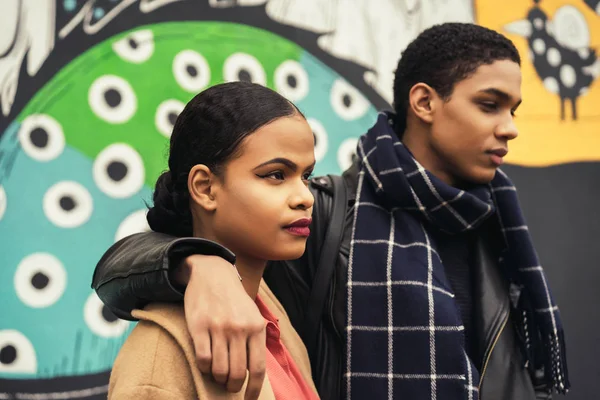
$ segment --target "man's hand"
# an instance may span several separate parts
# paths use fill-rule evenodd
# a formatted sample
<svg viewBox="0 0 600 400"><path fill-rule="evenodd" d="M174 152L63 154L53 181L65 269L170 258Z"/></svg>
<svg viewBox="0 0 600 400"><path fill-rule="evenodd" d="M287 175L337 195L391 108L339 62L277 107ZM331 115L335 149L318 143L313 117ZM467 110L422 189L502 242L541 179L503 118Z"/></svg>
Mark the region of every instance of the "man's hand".
<svg viewBox="0 0 600 400"><path fill-rule="evenodd" d="M222 258L215 256L192 255L186 258L175 272L175 277L178 282L187 285L184 302L187 325L194 344L198 366L203 373L212 374L216 381L227 386L229 392L239 392L243 386L247 370L249 374L245 396L245 400L255 400L259 396L265 375L266 331L266 324L256 305L245 291L233 266Z"/></svg>

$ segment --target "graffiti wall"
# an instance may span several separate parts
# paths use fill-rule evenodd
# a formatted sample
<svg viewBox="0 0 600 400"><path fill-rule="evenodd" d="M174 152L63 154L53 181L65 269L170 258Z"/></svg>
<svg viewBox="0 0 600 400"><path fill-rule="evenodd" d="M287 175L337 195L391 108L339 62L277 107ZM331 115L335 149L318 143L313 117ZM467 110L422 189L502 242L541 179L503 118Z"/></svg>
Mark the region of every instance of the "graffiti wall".
<svg viewBox="0 0 600 400"><path fill-rule="evenodd" d="M378 109L390 108L394 68L404 47L423 29L444 21L476 22L509 35L523 56L524 100L517 119L521 135L512 148L507 169L517 183L531 228L567 323L573 390L569 398L591 399L593 380L600 372L594 360L600 358L592 327L600 330L600 316L594 306L600 299L592 284L600 281L596 266L600 253L595 242L600 238L600 216L595 204L600 195L600 83L600 62L595 51L600 45L600 0L509 1L510 5L487 0L168 0L2 0L0 7L0 305L0 399L104 398L111 364L132 325L113 316L90 289L91 275L98 259L111 244L129 234L146 230L145 212L155 180L166 165L168 139L176 117L190 97L208 86L224 81L247 80L271 87L295 102L307 117L316 137L317 174L343 171L349 164L358 138L373 123Z"/></svg>

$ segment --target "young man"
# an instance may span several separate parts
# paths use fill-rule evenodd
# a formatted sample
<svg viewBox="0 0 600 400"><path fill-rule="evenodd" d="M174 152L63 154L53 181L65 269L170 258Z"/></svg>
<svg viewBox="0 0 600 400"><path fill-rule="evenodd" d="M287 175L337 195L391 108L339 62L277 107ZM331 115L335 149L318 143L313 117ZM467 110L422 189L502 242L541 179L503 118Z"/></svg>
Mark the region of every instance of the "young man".
<svg viewBox="0 0 600 400"><path fill-rule="evenodd" d="M518 137L513 116L521 101L520 57L513 44L499 33L475 25L448 23L425 30L407 47L398 65L394 86L395 113L381 113L375 125L359 141L357 162L342 176L348 199L340 204L339 179L317 178L310 185L315 197L312 230L305 255L297 261L272 263L264 277L282 303L309 350L315 381L322 399L474 399L495 400L549 398L551 391L565 392L568 386L562 325L524 222L511 181L498 169L508 150L508 142ZM105 255L96 269L93 285L101 299L119 316L130 319L130 309L142 307L150 301L181 301L183 296L176 286L185 286L186 314L200 368L233 391L239 391L247 372L228 369L241 360L248 365L250 392L260 383L264 369L264 323L248 301L231 264L235 259L227 250L207 241L149 233L134 235L114 245ZM322 256L331 251L330 232L344 232L332 275L323 274ZM322 303L314 304L314 289L324 283L327 295ZM317 312L318 324L305 326L307 312ZM335 213L346 215L344 227L335 224Z"/></svg>

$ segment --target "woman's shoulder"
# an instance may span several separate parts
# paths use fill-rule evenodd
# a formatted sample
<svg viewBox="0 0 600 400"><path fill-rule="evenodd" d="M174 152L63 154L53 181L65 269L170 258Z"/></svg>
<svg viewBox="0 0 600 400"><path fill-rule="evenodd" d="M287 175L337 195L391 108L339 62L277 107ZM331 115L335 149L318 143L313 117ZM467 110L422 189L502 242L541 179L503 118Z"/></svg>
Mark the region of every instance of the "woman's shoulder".
<svg viewBox="0 0 600 400"><path fill-rule="evenodd" d="M158 388L166 393L172 393L180 398L196 398L195 373L189 362L193 359L193 347L186 327L183 307L171 304L151 304L143 310L134 310L132 314L139 321L122 347L113 367L109 387L109 398L119 398L118 394L135 391L145 391L149 387Z"/></svg>
<svg viewBox="0 0 600 400"><path fill-rule="evenodd" d="M144 321L150 321L160 326L164 326L165 324L169 327L185 326L185 311L182 303L150 303L142 310L138 309L132 311L132 315L137 319Z"/></svg>

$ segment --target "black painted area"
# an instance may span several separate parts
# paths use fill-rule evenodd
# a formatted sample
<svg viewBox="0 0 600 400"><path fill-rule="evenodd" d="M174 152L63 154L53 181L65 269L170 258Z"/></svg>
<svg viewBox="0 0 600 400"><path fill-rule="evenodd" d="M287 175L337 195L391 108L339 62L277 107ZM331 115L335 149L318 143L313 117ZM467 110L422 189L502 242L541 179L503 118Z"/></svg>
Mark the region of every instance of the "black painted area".
<svg viewBox="0 0 600 400"><path fill-rule="evenodd" d="M118 317L113 313L105 306L103 306L102 309L102 316L106 321L110 323L114 322L118 320Z"/></svg>
<svg viewBox="0 0 600 400"><path fill-rule="evenodd" d="M351 106L352 102L352 98L347 94L346 93L343 97L343 103L345 107L349 108Z"/></svg>
<svg viewBox="0 0 600 400"><path fill-rule="evenodd" d="M104 92L104 97L106 102L109 107L114 108L118 107L121 103L122 99L122 97L118 90L111 88Z"/></svg>
<svg viewBox="0 0 600 400"><path fill-rule="evenodd" d="M107 173L110 178L114 181L118 182L125 178L128 172L128 169L124 162L117 161L112 161L107 167Z"/></svg>
<svg viewBox="0 0 600 400"><path fill-rule="evenodd" d="M50 278L45 274L41 272L37 272L31 279L31 283L33 287L39 290L43 289L47 287L50 281Z"/></svg>
<svg viewBox="0 0 600 400"><path fill-rule="evenodd" d="M290 75L287 76L286 80L288 85L292 88L296 88L297 86L297 81L296 77L290 74Z"/></svg>
<svg viewBox="0 0 600 400"><path fill-rule="evenodd" d="M8 365L12 363L16 360L17 356L17 350L14 346L10 345L6 345L0 349L0 364Z"/></svg>
<svg viewBox="0 0 600 400"><path fill-rule="evenodd" d="M178 114L173 112L172 112L168 114L168 119L170 124L174 126L178 117Z"/></svg>
<svg viewBox="0 0 600 400"><path fill-rule="evenodd" d="M252 82L252 77L249 71L245 70L246 69L241 69L238 73L238 77L239 81L246 82Z"/></svg>
<svg viewBox="0 0 600 400"><path fill-rule="evenodd" d="M196 67L192 65L188 65L186 68L186 72L189 73L187 74L194 78L195 77L198 75L198 71Z"/></svg>
<svg viewBox="0 0 600 400"><path fill-rule="evenodd" d="M46 130L40 127L36 127L38 128L33 129L30 134L30 139L33 145L39 148L44 148L48 145L49 137L49 136Z"/></svg>
<svg viewBox="0 0 600 400"><path fill-rule="evenodd" d="M67 195L68 196L64 196L59 199L59 204L61 208L65 211L72 211L76 206L76 202L72 197Z"/></svg>
<svg viewBox="0 0 600 400"><path fill-rule="evenodd" d="M571 400L588 400L597 397L597 380L600 375L600 347L597 340L600 333L600 292L598 288L600 280L600 210L597 206L600 201L600 163L575 163L543 168L529 168L510 166L503 168L509 175L517 187L521 203L535 244L549 280L553 294L559 306L566 331L567 355L572 391L565 397Z"/></svg>
<svg viewBox="0 0 600 400"><path fill-rule="evenodd" d="M47 379L16 379L12 380L6 379L0 379L0 394L4 394L8 395L8 399L13 399L17 393L36 394L76 391L100 387L108 384L110 375L110 371L105 371L100 373L77 376L62 377ZM89 397L85 397L85 399L106 399L106 393ZM70 399L76 399L84 397L70 397Z"/></svg>

